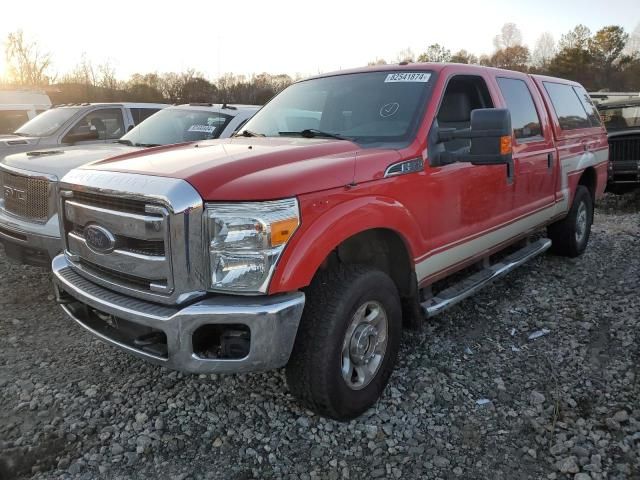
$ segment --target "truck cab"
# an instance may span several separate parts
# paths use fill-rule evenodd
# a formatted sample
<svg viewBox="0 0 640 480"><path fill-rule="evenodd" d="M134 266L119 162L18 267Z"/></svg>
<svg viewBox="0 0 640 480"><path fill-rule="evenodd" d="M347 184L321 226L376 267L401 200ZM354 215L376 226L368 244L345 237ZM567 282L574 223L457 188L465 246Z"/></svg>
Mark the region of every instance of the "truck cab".
<svg viewBox="0 0 640 480"><path fill-rule="evenodd" d="M285 367L289 389L305 406L325 416L345 421L362 413L378 400L393 370L403 327L415 327L549 248L559 255L579 256L587 246L595 202L606 186L608 150L606 133L586 92L579 84L564 80L476 66L428 63L371 67L318 76L294 84L272 99L233 138L126 155L75 169L62 179L60 190L61 232L65 250L52 263L59 304L73 320L105 341L141 358L182 371L233 373Z"/></svg>

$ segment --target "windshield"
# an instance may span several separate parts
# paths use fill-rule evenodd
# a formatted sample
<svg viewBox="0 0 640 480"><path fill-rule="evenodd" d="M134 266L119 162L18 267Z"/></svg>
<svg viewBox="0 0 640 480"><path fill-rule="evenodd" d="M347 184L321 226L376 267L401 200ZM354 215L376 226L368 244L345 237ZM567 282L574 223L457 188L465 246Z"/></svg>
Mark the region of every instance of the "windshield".
<svg viewBox="0 0 640 480"><path fill-rule="evenodd" d="M600 114L607 130L618 130L640 128L640 105L631 105L627 106L623 106L601 109Z"/></svg>
<svg viewBox="0 0 640 480"><path fill-rule="evenodd" d="M339 75L307 80L292 85L279 94L254 116L239 133L247 135L281 136L324 137L339 136L361 143L378 143L401 142L410 140L420 120L420 114L425 107L433 78L431 72L394 72L384 71Z"/></svg>
<svg viewBox="0 0 640 480"><path fill-rule="evenodd" d="M218 138L232 117L218 112L201 110L169 108L162 110L151 116L120 139L120 143L130 143L137 146L168 145L170 144Z"/></svg>
<svg viewBox="0 0 640 480"><path fill-rule="evenodd" d="M17 129L14 133L19 135L26 136L43 137L51 135L77 113L82 109L80 108L70 108L56 108L48 110L40 114Z"/></svg>

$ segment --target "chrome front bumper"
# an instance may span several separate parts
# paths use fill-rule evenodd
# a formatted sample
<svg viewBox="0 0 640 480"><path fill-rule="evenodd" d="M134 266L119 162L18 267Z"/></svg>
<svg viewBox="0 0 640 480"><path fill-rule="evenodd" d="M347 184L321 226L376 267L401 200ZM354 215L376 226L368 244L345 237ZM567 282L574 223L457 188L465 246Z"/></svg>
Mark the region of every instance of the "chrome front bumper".
<svg viewBox="0 0 640 480"><path fill-rule="evenodd" d="M140 300L117 293L92 283L74 271L64 255L59 255L53 260L52 267L58 301L69 316L83 327L104 341L142 358L176 370L195 373L232 373L258 371L282 367L287 363L293 347L305 300L303 292L270 296L248 297L225 295L212 296L185 307L167 306ZM248 327L250 334L249 352L243 359L205 358L194 350L194 332L205 325L240 325ZM166 334L166 354L151 353L138 346L132 337L144 330Z"/></svg>
<svg viewBox="0 0 640 480"><path fill-rule="evenodd" d="M0 208L0 241L5 245L5 252L7 256L21 263L25 263L43 267L50 268L51 259L62 251L62 243L59 235L58 216L56 215L49 219L46 224L40 224L24 221L7 213Z"/></svg>

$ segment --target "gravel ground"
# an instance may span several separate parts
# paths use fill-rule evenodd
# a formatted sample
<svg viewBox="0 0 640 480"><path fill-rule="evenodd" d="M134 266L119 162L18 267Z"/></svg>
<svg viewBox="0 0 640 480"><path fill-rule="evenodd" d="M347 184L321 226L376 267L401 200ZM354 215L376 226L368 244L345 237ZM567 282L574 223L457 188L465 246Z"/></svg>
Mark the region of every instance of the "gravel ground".
<svg viewBox="0 0 640 480"><path fill-rule="evenodd" d="M541 256L485 291L433 320L420 333L405 332L399 363L382 400L363 417L346 424L327 421L299 408L287 391L282 372L236 376L187 376L145 363L101 343L68 320L54 303L47 273L34 268L11 265L0 255L0 478L167 478L171 479L326 478L480 478L617 479L640 478L640 337L640 194L607 198L597 212L590 247L580 259Z"/></svg>

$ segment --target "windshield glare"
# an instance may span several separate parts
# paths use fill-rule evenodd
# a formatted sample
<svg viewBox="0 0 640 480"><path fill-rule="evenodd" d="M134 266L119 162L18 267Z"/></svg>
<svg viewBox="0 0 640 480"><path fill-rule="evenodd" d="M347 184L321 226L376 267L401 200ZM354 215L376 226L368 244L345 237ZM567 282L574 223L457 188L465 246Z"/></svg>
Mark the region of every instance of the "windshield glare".
<svg viewBox="0 0 640 480"><path fill-rule="evenodd" d="M386 71L339 75L307 80L291 85L260 110L241 130L268 137L289 135L308 129L339 135L360 142L396 142L409 140L416 128L427 99L432 77L431 72L393 72Z"/></svg>
<svg viewBox="0 0 640 480"><path fill-rule="evenodd" d="M64 124L77 113L82 109L80 108L72 108L67 107L63 108L54 108L41 113L17 129L14 133L26 136L43 137L48 136L53 134Z"/></svg>
<svg viewBox="0 0 640 480"><path fill-rule="evenodd" d="M169 108L161 110L147 119L122 137L121 141L128 141L135 145L143 146L148 145L166 145L185 142L196 141L218 138L232 117L218 112Z"/></svg>
<svg viewBox="0 0 640 480"><path fill-rule="evenodd" d="M619 130L635 128L640 128L640 105L636 105L632 106L623 106L612 108L601 109L600 114L607 130Z"/></svg>

